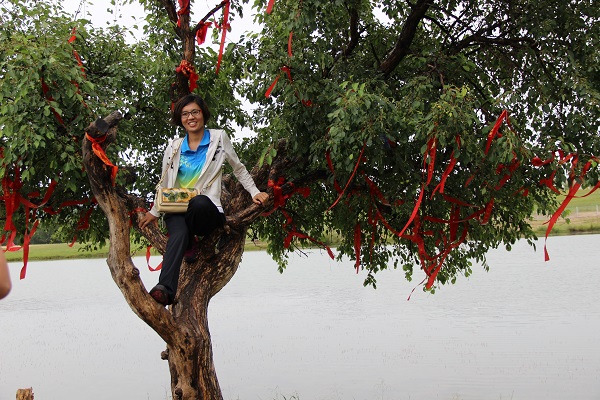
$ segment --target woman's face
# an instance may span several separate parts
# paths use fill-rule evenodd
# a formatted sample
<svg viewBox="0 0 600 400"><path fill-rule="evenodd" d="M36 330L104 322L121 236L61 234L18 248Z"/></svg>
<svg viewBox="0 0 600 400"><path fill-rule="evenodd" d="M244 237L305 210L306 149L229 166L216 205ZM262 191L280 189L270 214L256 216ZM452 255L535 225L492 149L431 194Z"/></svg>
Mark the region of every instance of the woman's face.
<svg viewBox="0 0 600 400"><path fill-rule="evenodd" d="M204 133L204 120L202 112L200 106L193 101L182 108L181 119L182 124L184 128L191 135Z"/></svg>

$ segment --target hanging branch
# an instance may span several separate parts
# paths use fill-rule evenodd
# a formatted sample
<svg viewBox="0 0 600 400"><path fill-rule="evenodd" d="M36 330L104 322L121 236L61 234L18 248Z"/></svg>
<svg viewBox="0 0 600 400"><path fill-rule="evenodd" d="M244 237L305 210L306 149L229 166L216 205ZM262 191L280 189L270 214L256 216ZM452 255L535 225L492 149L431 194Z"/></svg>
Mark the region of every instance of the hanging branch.
<svg viewBox="0 0 600 400"><path fill-rule="evenodd" d="M205 22L213 15L227 4L228 0L223 0L220 4L215 7L204 16L194 28L191 32L195 35L198 30L201 29Z"/></svg>
<svg viewBox="0 0 600 400"><path fill-rule="evenodd" d="M432 5L431 0L419 0L414 6L411 13L408 17L396 42L394 47L386 57L379 67L379 70L388 76L400 63L409 52L410 47L415 37L419 25L428 10Z"/></svg>

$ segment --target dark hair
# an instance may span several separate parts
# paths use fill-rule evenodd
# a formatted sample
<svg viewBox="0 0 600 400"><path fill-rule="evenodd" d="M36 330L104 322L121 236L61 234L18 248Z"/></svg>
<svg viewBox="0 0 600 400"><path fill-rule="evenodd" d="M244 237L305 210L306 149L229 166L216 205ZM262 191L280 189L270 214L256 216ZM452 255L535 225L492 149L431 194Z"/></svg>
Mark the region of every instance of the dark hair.
<svg viewBox="0 0 600 400"><path fill-rule="evenodd" d="M174 106L171 118L171 123L177 126L183 127L181 119L182 109L189 104L193 102L197 104L200 108L202 112L205 125L210 118L210 112L206 103L200 96L193 94L189 94L181 98L180 98Z"/></svg>

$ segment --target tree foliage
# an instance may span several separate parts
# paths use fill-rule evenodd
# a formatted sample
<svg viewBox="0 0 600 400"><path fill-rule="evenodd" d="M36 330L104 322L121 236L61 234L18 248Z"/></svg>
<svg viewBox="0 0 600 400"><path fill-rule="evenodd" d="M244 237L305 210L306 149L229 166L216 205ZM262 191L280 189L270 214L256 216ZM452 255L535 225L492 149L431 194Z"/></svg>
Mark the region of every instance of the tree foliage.
<svg viewBox="0 0 600 400"><path fill-rule="evenodd" d="M487 249L504 244L509 248L518 238L536 238L527 221L533 212L550 213L558 206L551 185L565 191L578 179L591 186L598 180L593 156L598 154L599 97L598 44L598 12L592 1L563 2L467 1L435 2L276 0L272 13L265 13L266 2L255 2L255 20L263 29L226 46L220 74L213 74L217 53L209 47L198 46L193 61L199 76L198 91L209 101L218 126L251 126L259 135L245 142L246 159L270 163L277 155L272 144L283 138L288 143L285 156L299 161L279 179L311 188L309 199L296 195L287 200L282 212L256 222L254 232L268 240L270 253L284 266L287 252L295 248L285 241L299 232L314 238L333 233L342 240L337 250L338 257L349 256L370 272L368 282L374 283L377 270L401 266L409 279L415 267L428 269L444 261L437 279L442 283L469 272L473 258L484 262ZM127 114L119 141L109 157L130 168L138 180L129 182L125 172L118 177L130 192L151 194L164 139L176 133L167 123L174 69L181 58L182 43L172 34L178 28L166 9L175 10L175 3L142 1L148 12L143 38L133 45L125 42L122 28L96 29L85 20L72 21L56 7L36 2L4 1L2 20L2 108L3 174L12 174L15 164L20 168L24 194L47 187L53 179L59 182L49 203L60 215L38 213L43 220L58 219L67 239L90 204L60 208L65 201L91 198L79 157L79 144L87 122L118 108ZM80 240L102 243L107 234L101 214L93 212L91 228L77 233ZM487 136L504 109L509 111L506 121L486 152ZM241 108L240 98L255 105L251 120ZM232 17L242 14L241 3L232 4ZM555 160L542 166L531 164L534 158ZM594 165L585 174L580 171L590 158ZM83 69L74 61L73 50L81 56ZM67 41L74 27L76 41ZM541 184L551 176L554 185Z"/></svg>
<svg viewBox="0 0 600 400"><path fill-rule="evenodd" d="M287 139L291 155L302 161L284 177L292 181L320 171L328 176L311 184L311 198L287 204L299 227L317 236L323 228L337 233L343 240L337 254L360 259L360 266L368 269L371 284L378 270L401 265L409 278L418 265L431 275L444 262L437 276L438 284L453 280L459 274L469 275L472 259L483 260L488 249L504 244L508 249L518 238L535 239L528 221L534 212L552 213L557 207L555 192L542 182L552 175L554 186L566 191L579 179L589 186L597 182L596 160L600 119L598 53L599 12L592 2L462 1L438 2L422 0L413 3L386 1L275 1L273 14L257 14L257 20L265 24L262 32L254 37L246 63L249 74L245 91L257 104L256 122L265 126L259 131L270 140ZM270 237L270 251L284 263L280 221L270 219L262 221L261 234ZM486 150L489 135L502 110L508 110L508 120ZM330 208L340 194L335 182L342 187L349 182L340 202ZM269 98L264 96L268 84L280 76ZM582 174L582 167L591 158L593 168ZM534 158L555 160L540 167ZM334 168L327 166L329 156Z"/></svg>
<svg viewBox="0 0 600 400"><path fill-rule="evenodd" d="M101 246L109 236L112 240L108 261L111 274L133 310L166 341L174 398L222 398L214 370L207 317L208 302L234 275L241 258L246 230L251 223L255 234L267 240L269 253L285 268L288 253L310 241L325 246L324 237L334 235L341 241L335 250L338 258L347 257L369 272L365 283L375 285L378 270L401 267L408 279L424 277L429 290L471 273L473 259L484 263L487 250L524 238L533 244L535 235L528 221L534 213L553 214L550 225L580 187L597 187L600 115L600 10L592 0L562 2L495 0L438 2L434 1L296 0L255 1L255 21L261 29L223 46L223 53L193 43L198 26L172 0L139 0L147 12L143 38L131 44L122 28L97 29L84 19L73 20L52 2L0 0L0 143L4 234L19 232L26 243L39 220L62 237ZM179 133L167 123L171 101L189 89L193 77L175 69L185 65L197 74L197 92L206 99L215 118L208 126L252 128L257 133L238 149L247 166L258 164L252 173L260 188L273 194L265 210L255 205L229 177L224 178L224 203L231 231L222 230L203 241L200 261L182 267L177 301L167 312L150 298L129 255L129 237L157 181L165 141ZM163 252L166 236L155 227L136 231ZM110 166L93 151L92 142L97 144L120 169L113 186ZM228 23L215 17L211 40L218 42ZM244 11L241 3L231 4L232 25ZM243 102L254 106L251 113L244 110ZM223 251L213 252L218 241ZM218 75L214 68L222 56ZM96 211L96 200L105 214Z"/></svg>

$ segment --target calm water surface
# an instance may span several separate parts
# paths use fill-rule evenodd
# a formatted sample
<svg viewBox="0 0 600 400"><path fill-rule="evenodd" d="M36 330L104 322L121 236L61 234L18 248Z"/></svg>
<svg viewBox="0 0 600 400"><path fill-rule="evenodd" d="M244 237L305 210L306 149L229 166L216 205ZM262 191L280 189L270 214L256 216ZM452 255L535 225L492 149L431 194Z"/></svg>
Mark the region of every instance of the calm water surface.
<svg viewBox="0 0 600 400"><path fill-rule="evenodd" d="M599 235L550 238L549 243L551 262L544 263L541 244L537 252L522 242L508 252L499 249L489 254L490 273L475 265L473 275L430 295L418 290L406 301L417 282L405 282L402 270L379 273L377 290L361 287L365 274L353 274L353 262L336 263L317 250L305 257L293 256L287 271L282 276L265 252L247 252L233 281L214 298L209 311L216 367L226 400L269 400L296 397L302 400L372 399L545 399L600 400L600 301ZM104 260L30 262L27 279L15 282L12 294L0 303L0 400L15 398L16 389L33 386L37 400L101 399L164 400L170 398L168 367L159 354L166 347L160 338L132 313L113 281ZM155 285L159 274L147 271L144 258L135 258L147 288ZM12 277L18 277L20 263L11 263Z"/></svg>

